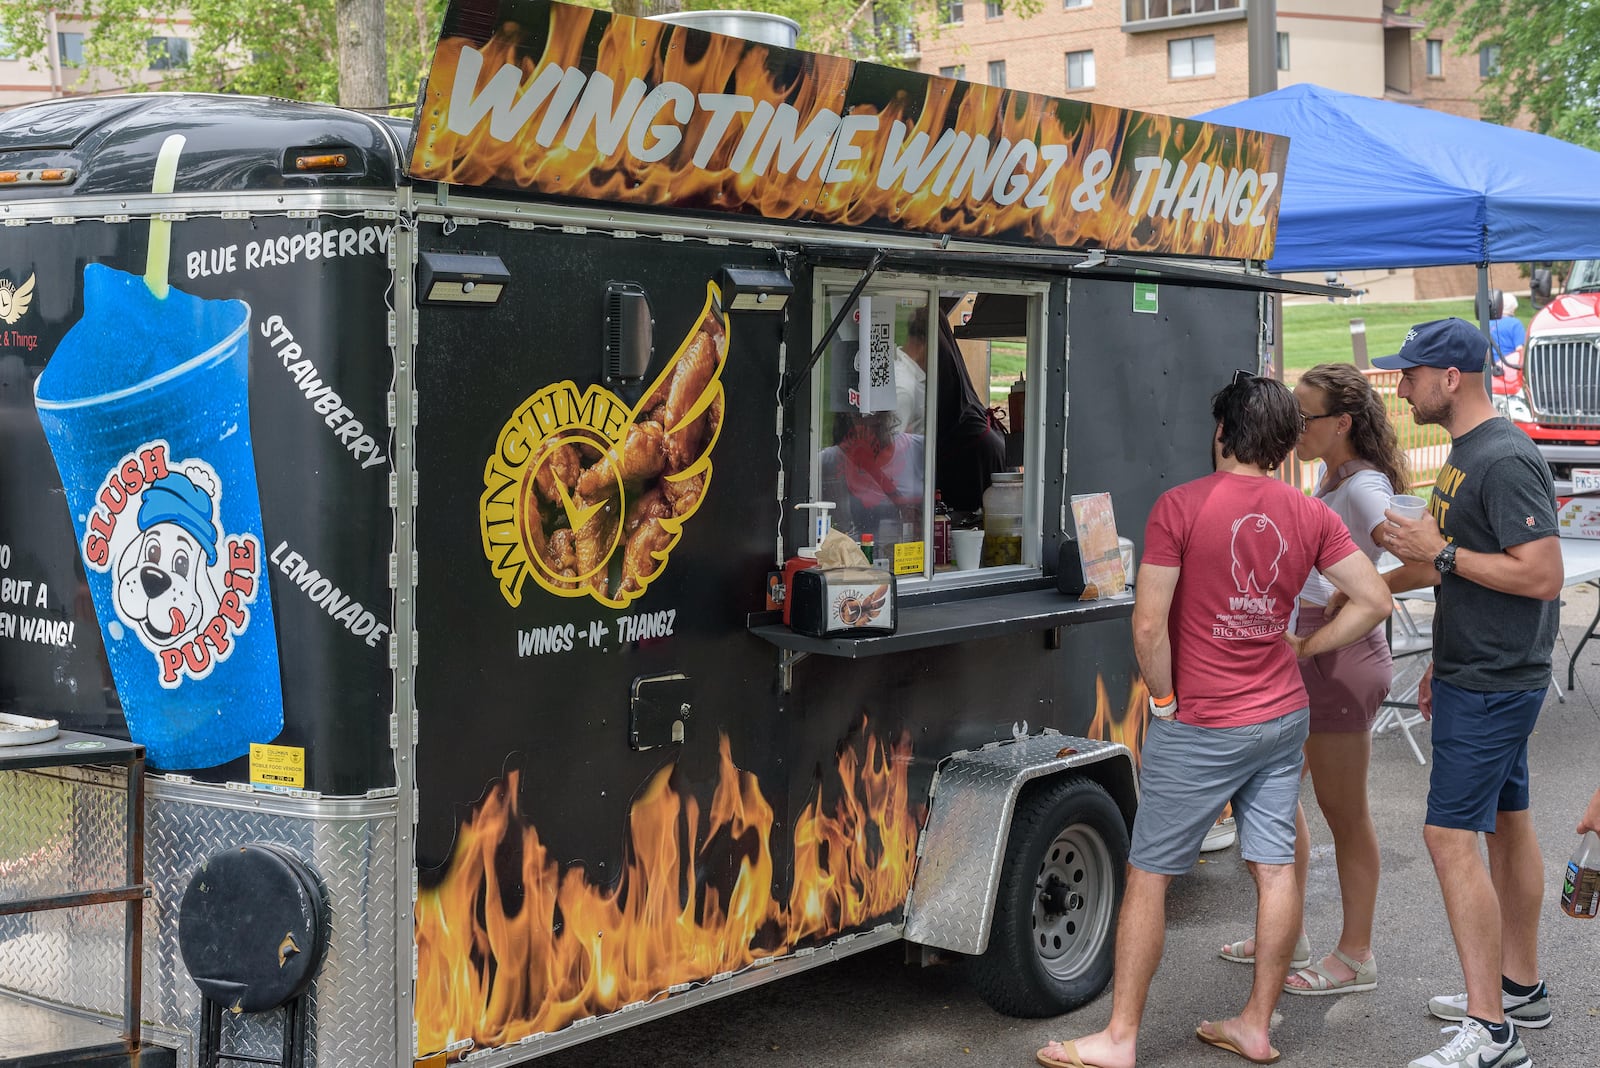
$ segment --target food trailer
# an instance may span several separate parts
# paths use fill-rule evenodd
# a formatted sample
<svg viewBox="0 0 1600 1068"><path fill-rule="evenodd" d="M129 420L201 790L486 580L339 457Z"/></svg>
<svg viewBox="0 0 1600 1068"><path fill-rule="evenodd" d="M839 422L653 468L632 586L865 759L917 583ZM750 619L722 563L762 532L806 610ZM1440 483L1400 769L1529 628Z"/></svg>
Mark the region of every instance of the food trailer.
<svg viewBox="0 0 1600 1068"><path fill-rule="evenodd" d="M1057 589L1077 496L1105 492L1134 542L1157 494L1209 469L1209 394L1270 343L1270 253L1287 141L1269 135L972 84L540 0L453 2L413 124L307 104L187 93L57 100L0 112L0 712L34 742L0 749L0 1008L17 1034L61 1019L142 1045L143 1064L213 1064L230 1052L320 1066L519 1062L898 939L914 960L962 961L989 1003L1011 1015L1056 1015L1095 997L1107 985L1146 700L1130 647L1131 593L1086 598ZM874 547L882 588L833 613L846 627L804 633L782 622L785 564L811 543L826 482L834 532ZM963 570L935 534L974 521L1003 468L1014 540ZM1012 389L1009 415L969 418L990 405L991 380ZM920 328L928 341L921 381L904 364Z"/></svg>

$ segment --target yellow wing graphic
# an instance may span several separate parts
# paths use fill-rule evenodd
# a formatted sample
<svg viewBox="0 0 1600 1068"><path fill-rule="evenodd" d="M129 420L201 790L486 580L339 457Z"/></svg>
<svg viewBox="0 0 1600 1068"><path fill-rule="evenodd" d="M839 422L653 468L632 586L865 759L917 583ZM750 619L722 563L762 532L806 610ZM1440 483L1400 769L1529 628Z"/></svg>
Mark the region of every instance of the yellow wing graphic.
<svg viewBox="0 0 1600 1068"><path fill-rule="evenodd" d="M728 327L717 286L708 282L706 301L695 325L633 411L634 426L659 426L661 466L656 479L631 500L624 520L622 573L612 603L619 607L637 598L661 571L670 552L680 538L684 522L699 508L711 475L711 454L721 430L725 396L721 378L728 346Z"/></svg>
<svg viewBox="0 0 1600 1068"><path fill-rule="evenodd" d="M36 275L30 274L28 280L15 290L11 290L9 285L0 285L0 320L9 325L17 322L30 307L35 285Z"/></svg>

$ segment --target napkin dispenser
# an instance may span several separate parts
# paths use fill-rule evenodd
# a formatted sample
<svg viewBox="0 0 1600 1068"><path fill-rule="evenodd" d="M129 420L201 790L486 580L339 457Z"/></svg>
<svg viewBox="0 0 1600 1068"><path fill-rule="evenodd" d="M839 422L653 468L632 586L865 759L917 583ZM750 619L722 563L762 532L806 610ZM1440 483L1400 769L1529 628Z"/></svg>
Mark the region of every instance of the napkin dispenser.
<svg viewBox="0 0 1600 1068"><path fill-rule="evenodd" d="M896 584L892 571L871 567L818 567L799 571L793 577L793 588L787 592L790 599L790 626L794 631L813 637L863 637L895 633L897 622Z"/></svg>

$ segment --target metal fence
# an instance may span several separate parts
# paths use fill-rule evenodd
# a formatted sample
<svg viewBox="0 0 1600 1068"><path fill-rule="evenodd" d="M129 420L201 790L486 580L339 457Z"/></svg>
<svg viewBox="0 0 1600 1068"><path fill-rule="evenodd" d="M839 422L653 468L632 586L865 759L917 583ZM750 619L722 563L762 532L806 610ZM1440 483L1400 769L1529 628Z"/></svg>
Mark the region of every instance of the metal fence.
<svg viewBox="0 0 1600 1068"><path fill-rule="evenodd" d="M1449 436L1443 428L1435 425L1418 425L1413 419L1410 405L1396 394L1402 372L1396 370L1362 369L1362 373L1373 387L1383 398L1388 417L1396 429L1400 447L1406 453L1411 481L1406 489L1417 489L1431 486L1450 449ZM1279 473L1281 478L1309 493L1314 490L1318 467L1318 463L1303 463L1292 453Z"/></svg>

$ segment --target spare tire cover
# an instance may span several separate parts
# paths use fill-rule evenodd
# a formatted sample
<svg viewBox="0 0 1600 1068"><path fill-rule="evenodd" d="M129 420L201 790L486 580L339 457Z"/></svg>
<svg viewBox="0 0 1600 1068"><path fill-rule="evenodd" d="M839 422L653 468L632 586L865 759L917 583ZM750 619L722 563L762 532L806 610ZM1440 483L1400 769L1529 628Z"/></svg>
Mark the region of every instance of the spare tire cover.
<svg viewBox="0 0 1600 1068"><path fill-rule="evenodd" d="M183 894L178 917L179 949L190 975L204 996L235 1012L261 1012L273 1009L302 994L319 968L325 949L327 910L314 872L288 848L270 843L252 843L219 851L200 864Z"/></svg>

